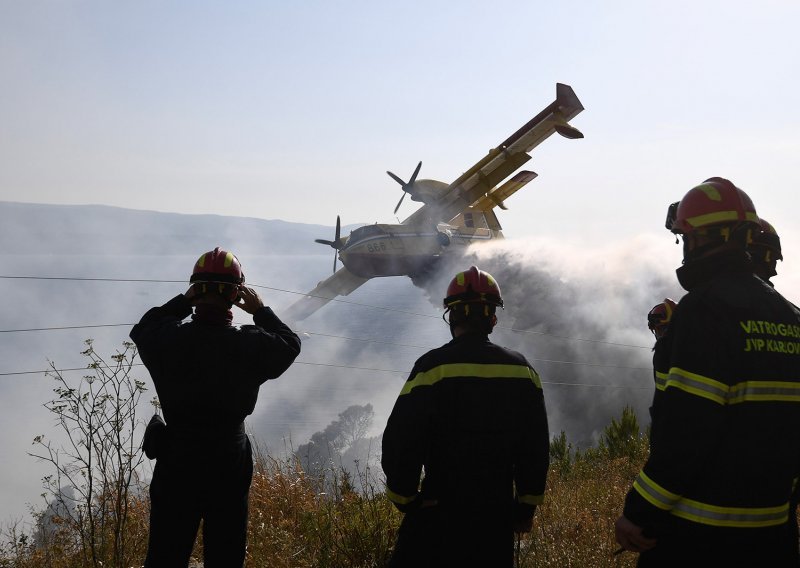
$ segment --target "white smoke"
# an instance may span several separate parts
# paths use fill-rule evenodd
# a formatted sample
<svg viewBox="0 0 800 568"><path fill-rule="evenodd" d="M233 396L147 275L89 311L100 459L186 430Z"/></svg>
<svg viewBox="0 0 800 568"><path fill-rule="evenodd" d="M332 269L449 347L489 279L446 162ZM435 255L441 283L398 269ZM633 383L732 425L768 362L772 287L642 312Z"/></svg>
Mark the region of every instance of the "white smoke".
<svg viewBox="0 0 800 568"><path fill-rule="evenodd" d="M627 405L634 407L643 426L648 422L647 411L652 395L651 347L653 340L646 324L646 315L652 306L669 296L677 299L683 294L674 276L674 268L679 265L680 249L671 245L670 236L643 235L624 242L608 242L600 246L563 242L546 238L508 239L472 247L465 258L446 260L426 288L438 305L452 275L473 264L491 273L499 281L506 308L498 312L498 326L491 337L494 342L521 351L539 372L543 380L551 432L566 431L572 441L584 447L595 442L603 427Z"/></svg>
<svg viewBox="0 0 800 568"><path fill-rule="evenodd" d="M281 378L264 384L248 428L274 455L304 443L351 405L372 404L376 415L369 436L379 435L411 367L419 355L450 340L448 327L441 319L441 300L451 276L473 263L497 277L506 303L492 341L521 351L542 375L552 434L564 429L574 443L589 445L625 404L634 406L644 426L653 390L650 348L653 340L646 326L646 311L667 296L677 300L683 295L673 272L680 264L680 249L667 234L660 233L623 241L585 243L544 238L513 239L472 247L465 258L444 258L421 289L404 277L372 279L349 296L332 302L300 324L297 330L306 334L299 360ZM58 208L52 222L32 218L30 211L7 211L2 219L7 248L3 258L6 274L52 276L175 280L179 283L0 280L0 292L9 300L0 306L4 329L136 322L146 310L185 290L192 265L200 253L219 245L235 251L242 262L247 279L278 314L331 272L332 252L312 243L314 237L329 238L329 228L205 216L167 216L137 212L128 225L123 215L113 223L127 238L105 239L108 228L94 219L125 210ZM35 435L53 435L52 421L40 404L52 397L52 381L39 374L1 377L1 441L6 459L0 469L2 521L25 514L25 503L38 504L43 467L26 454ZM60 367L82 367L83 338L94 337L97 351L108 355L127 338L129 327L2 334L0 338L3 372L45 369L48 357ZM783 247L789 261L779 266L777 288L800 281L796 272L791 272L792 238L785 238ZM145 369L138 366L136 374L155 394ZM252 318L237 309L236 322L249 323ZM141 418L149 418L149 408L144 407Z"/></svg>

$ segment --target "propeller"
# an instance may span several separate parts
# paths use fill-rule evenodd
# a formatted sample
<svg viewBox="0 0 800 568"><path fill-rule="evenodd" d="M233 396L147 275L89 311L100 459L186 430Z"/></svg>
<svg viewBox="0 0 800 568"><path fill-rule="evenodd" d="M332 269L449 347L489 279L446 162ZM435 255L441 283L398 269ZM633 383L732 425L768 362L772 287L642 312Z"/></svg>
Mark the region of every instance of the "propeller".
<svg viewBox="0 0 800 568"><path fill-rule="evenodd" d="M389 171L386 172L390 177L400 184L404 193L403 194L394 211L395 215L396 214L405 197L406 193L412 194L412 189L417 176L421 168L422 162L420 161L415 170L408 183L404 182L400 177Z"/></svg>
<svg viewBox="0 0 800 568"><path fill-rule="evenodd" d="M335 232L335 236L333 241L322 239L315 239L315 242L327 245L331 247L335 250L334 257L333 267L333 271L335 274L337 265L338 255L338 251L342 248L342 244L340 240L340 231L341 227L340 220L340 216L337 215L337 218Z"/></svg>

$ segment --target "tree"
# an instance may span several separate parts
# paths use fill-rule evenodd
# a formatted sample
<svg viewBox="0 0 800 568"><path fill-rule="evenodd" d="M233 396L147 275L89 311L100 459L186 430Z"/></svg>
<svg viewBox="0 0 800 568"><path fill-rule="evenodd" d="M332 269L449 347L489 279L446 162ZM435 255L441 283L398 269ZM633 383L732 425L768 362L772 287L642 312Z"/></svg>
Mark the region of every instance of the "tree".
<svg viewBox="0 0 800 568"><path fill-rule="evenodd" d="M46 538L55 531L60 532L59 540L75 550L83 559L83 564L97 567L105 565L126 566L131 562L126 550L129 510L138 482L137 471L143 460L139 440L135 437L137 404L146 389L144 383L130 376L137 350L132 343L124 342L122 351L118 351L107 361L94 351L91 340L85 340L87 348L81 354L90 360L87 369L91 371L72 386L51 361L47 375L56 380L55 397L43 405L56 417L57 426L66 439L63 445L56 446L43 435L36 436L33 443L39 450L31 455L52 465L54 472L43 478L44 496L48 501L48 507L41 520L50 524L39 536Z"/></svg>
<svg viewBox="0 0 800 568"><path fill-rule="evenodd" d="M631 407L626 405L623 409L620 420L612 418L611 423L605 428L600 441L600 448L608 452L609 456L613 458L626 457L637 460L646 447L643 443L643 439L635 412Z"/></svg>
<svg viewBox="0 0 800 568"><path fill-rule="evenodd" d="M354 446L361 440L365 438L374 418L374 412L371 403L364 406L353 405L349 407L343 412L339 414L339 420L334 423L338 423L340 444L342 448L349 448Z"/></svg>
<svg viewBox="0 0 800 568"><path fill-rule="evenodd" d="M331 475L339 471L353 478L357 477L356 465L372 448L380 445L375 439L367 439L366 435L372 424L374 413L371 403L363 406L353 404L338 415L338 419L333 421L322 431L314 433L308 443L298 446L297 454L304 470L319 482L324 488L331 480ZM348 463L344 463L346 455Z"/></svg>

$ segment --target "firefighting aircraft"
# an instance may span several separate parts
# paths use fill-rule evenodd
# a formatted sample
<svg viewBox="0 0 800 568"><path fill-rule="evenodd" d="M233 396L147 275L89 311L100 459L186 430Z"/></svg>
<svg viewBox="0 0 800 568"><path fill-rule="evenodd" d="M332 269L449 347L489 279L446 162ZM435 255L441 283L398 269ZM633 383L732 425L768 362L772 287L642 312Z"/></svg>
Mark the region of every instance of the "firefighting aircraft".
<svg viewBox="0 0 800 568"><path fill-rule="evenodd" d="M428 179L417 179L423 162L418 165L407 183L391 172L386 173L401 185L403 193L394 211L399 209L406 195L424 205L399 224L374 224L356 228L347 236L341 236L341 224L338 216L333 240L315 239L320 243L334 248L333 275L319 283L313 290L289 307L285 314L287 321L296 322L304 319L336 297L348 295L368 280L375 277L407 275L413 279L424 274L443 255L466 249L469 244L503 237L500 224L493 210L495 206L506 210L505 200L538 175L531 171L521 171L498 186L532 157L528 153L555 132L568 139L583 138L583 134L568 122L584 109L571 86L558 83L556 87L557 99L450 184ZM337 271L337 259L344 265Z"/></svg>

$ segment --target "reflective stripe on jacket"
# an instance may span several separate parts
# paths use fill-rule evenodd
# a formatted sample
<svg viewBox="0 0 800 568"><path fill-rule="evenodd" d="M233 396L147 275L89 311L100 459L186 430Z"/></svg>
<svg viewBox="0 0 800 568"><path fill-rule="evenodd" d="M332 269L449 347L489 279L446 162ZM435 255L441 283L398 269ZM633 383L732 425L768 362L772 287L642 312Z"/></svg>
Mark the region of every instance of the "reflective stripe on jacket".
<svg viewBox="0 0 800 568"><path fill-rule="evenodd" d="M433 501L446 506L495 506L508 509L515 499L532 510L542 502L549 459L549 438L541 382L538 375L521 354L492 344L486 335L466 334L423 356L417 361L396 402L383 436L382 466L386 475L387 495L402 511L420 500ZM419 491L423 466L426 475Z"/></svg>
<svg viewBox="0 0 800 568"><path fill-rule="evenodd" d="M719 270L695 287L680 301L665 337L656 345L655 394L652 410L651 455L627 496L624 515L636 524L649 529L655 537L665 522L664 514L693 524L736 529L761 528L786 524L793 481L800 472L800 362L800 314L779 294L743 268L738 270Z"/></svg>

